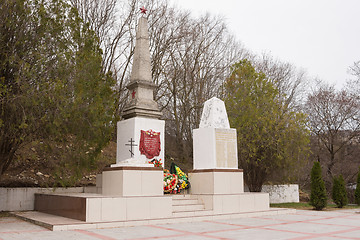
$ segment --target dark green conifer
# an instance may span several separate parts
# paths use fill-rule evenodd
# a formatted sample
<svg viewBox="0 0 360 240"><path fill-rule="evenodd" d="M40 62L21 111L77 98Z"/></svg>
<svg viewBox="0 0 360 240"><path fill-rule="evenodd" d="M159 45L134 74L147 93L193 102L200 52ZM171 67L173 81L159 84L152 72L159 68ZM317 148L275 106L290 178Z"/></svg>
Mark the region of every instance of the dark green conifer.
<svg viewBox="0 0 360 240"><path fill-rule="evenodd" d="M345 182L342 175L339 175L339 177L334 177L333 180L333 186L332 197L334 202L337 206L337 207L341 208L346 205L347 205L348 201L346 188L345 186Z"/></svg>
<svg viewBox="0 0 360 240"><path fill-rule="evenodd" d="M357 178L357 184L355 192L355 203L358 205L360 205L360 168L359 166L359 170Z"/></svg>
<svg viewBox="0 0 360 240"><path fill-rule="evenodd" d="M311 186L310 205L312 205L315 209L316 210L321 210L326 207L327 203L327 199L326 190L324 182L322 178L322 174L321 167L319 162L314 162L313 169L312 167L311 174Z"/></svg>

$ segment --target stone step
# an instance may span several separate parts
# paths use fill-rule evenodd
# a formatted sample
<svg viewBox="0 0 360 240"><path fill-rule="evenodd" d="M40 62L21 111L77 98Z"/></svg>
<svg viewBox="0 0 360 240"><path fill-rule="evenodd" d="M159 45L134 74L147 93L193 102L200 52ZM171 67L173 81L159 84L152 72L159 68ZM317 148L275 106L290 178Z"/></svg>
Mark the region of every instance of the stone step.
<svg viewBox="0 0 360 240"><path fill-rule="evenodd" d="M176 194L172 196L172 199L175 200L192 199L198 199L192 195L188 194Z"/></svg>
<svg viewBox="0 0 360 240"><path fill-rule="evenodd" d="M175 200L173 198L172 203L173 206L178 205L187 205L200 204L198 200L196 199L191 199Z"/></svg>
<svg viewBox="0 0 360 240"><path fill-rule="evenodd" d="M211 210L198 210L194 211L179 211L173 212L172 217L176 218L181 217L188 217L205 216L212 215L213 213L213 211Z"/></svg>
<svg viewBox="0 0 360 240"><path fill-rule="evenodd" d="M204 205L202 204L189 204L187 205L173 205L172 210L173 208L173 212L191 211L205 210L204 209Z"/></svg>
<svg viewBox="0 0 360 240"><path fill-rule="evenodd" d="M169 218L159 219L139 220L125 221L103 222L93 223L95 222L85 222L78 220L57 216L35 211L13 212L11 213L22 219L47 228L53 231L68 231L76 229L82 229L86 230L91 229L99 229L145 225L151 224L152 225L174 223L192 222L208 220L229 219L248 217L268 216L290 214L296 214L296 209L272 208L268 210L256 212L249 212L229 214L215 214L211 211L198 211L194 212L187 217L185 216L184 212L174 214L178 217L173 216Z"/></svg>
<svg viewBox="0 0 360 240"><path fill-rule="evenodd" d="M212 213L212 211L205 210L205 206L199 200L196 196L186 195L174 195L172 198L172 205L173 217L188 217L201 216L208 215Z"/></svg>

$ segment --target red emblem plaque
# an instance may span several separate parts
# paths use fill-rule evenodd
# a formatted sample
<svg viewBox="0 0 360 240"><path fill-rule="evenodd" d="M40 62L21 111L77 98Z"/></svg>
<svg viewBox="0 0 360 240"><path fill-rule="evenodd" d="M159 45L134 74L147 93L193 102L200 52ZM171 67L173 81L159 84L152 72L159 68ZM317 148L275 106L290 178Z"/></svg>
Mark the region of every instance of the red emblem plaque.
<svg viewBox="0 0 360 240"><path fill-rule="evenodd" d="M161 148L160 141L160 132L156 132L152 130L148 130L148 131L141 130L140 142L139 147L140 153L144 155L149 159L151 159L155 157L160 155Z"/></svg>

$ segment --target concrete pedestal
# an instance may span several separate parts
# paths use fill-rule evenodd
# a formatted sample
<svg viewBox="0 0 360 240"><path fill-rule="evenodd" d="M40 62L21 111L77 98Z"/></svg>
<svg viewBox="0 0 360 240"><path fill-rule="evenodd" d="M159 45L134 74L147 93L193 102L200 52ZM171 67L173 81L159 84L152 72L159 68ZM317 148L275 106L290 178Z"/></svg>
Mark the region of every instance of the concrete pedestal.
<svg viewBox="0 0 360 240"><path fill-rule="evenodd" d="M215 194L213 195L222 194L237 194L244 193L243 173L243 169L206 169L202 170L194 170L189 173L189 177L191 184L190 193L199 195L206 194Z"/></svg>
<svg viewBox="0 0 360 240"><path fill-rule="evenodd" d="M104 169L102 176L102 194L104 195L121 196L125 197L134 196L163 196L163 168L159 167L113 167Z"/></svg>
<svg viewBox="0 0 360 240"><path fill-rule="evenodd" d="M160 159L164 167L164 133L165 121L163 120L154 119L139 117L132 118L120 121L117 124L117 147L116 164L111 167L126 166L133 166L146 167L144 166L152 167L153 165L147 162L153 159L147 159L146 156L141 154L139 148L140 142L141 130L147 131L150 130L157 132L160 132L160 146L161 148L160 155L154 158ZM131 138L134 142L133 151L133 156L131 159L131 146L129 146Z"/></svg>
<svg viewBox="0 0 360 240"><path fill-rule="evenodd" d="M244 193L243 173L243 169L205 169L201 170L194 170L188 174L191 184L190 190L191 194L198 197L205 205L205 209L211 209L216 214L223 214L247 212L258 211L265 211L269 210L269 197L268 193Z"/></svg>

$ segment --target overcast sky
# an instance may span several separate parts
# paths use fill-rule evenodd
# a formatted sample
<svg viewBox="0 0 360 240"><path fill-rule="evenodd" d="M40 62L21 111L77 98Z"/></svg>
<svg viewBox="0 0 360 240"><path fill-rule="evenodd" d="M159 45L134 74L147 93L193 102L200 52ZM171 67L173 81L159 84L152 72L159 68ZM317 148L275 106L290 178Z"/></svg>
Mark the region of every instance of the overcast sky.
<svg viewBox="0 0 360 240"><path fill-rule="evenodd" d="M347 79L352 78L348 73L348 68L356 61L360 61L360 0L171 0L171 2L182 8L190 10L196 16L209 12L216 15L221 15L225 17L229 28L245 46L248 49L256 53L267 52L283 61L289 61L298 67L306 70L311 78L317 77L331 84L335 84L336 88L341 88Z"/></svg>

